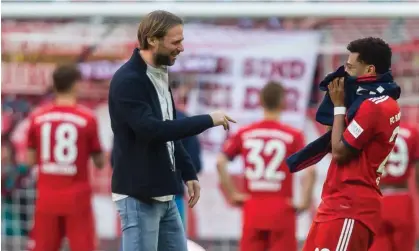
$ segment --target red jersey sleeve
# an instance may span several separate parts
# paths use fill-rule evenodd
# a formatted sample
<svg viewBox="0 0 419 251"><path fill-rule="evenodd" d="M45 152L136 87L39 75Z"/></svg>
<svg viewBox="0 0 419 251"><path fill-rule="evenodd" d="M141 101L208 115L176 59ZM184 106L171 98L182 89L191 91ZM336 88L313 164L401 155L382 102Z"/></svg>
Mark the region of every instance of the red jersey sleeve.
<svg viewBox="0 0 419 251"><path fill-rule="evenodd" d="M93 117L90 119L89 128L89 132L90 140L89 138L90 149L90 153L95 153L102 152L101 144L100 143L98 131L98 127L97 122L95 117Z"/></svg>
<svg viewBox="0 0 419 251"><path fill-rule="evenodd" d="M370 118L376 118L375 112L376 112L371 101L365 100L361 105L356 113L355 117L351 121L346 129L343 134L343 142L347 145L360 151L368 141L369 142L374 136L375 130L375 124L376 120Z"/></svg>
<svg viewBox="0 0 419 251"><path fill-rule="evenodd" d="M229 137L228 137L223 146L223 153L231 160L235 158L240 153L242 149L242 145L241 140L240 133L237 133L233 135Z"/></svg>
<svg viewBox="0 0 419 251"><path fill-rule="evenodd" d="M29 126L27 132L27 147L31 149L36 149L37 145L36 144L36 132L33 118L31 116L29 119Z"/></svg>

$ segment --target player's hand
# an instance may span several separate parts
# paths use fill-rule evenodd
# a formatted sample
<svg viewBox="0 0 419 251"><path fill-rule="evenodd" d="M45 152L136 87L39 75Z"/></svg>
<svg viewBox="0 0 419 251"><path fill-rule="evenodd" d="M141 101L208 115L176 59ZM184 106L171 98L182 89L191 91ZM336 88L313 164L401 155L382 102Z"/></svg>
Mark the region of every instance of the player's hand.
<svg viewBox="0 0 419 251"><path fill-rule="evenodd" d="M210 115L213 121L214 126L217 126L222 125L224 128L224 130L229 130L230 126L229 123L231 122L236 123L236 121L231 118L222 111L215 111L211 113L210 114Z"/></svg>
<svg viewBox="0 0 419 251"><path fill-rule="evenodd" d="M187 185L189 198L188 203L189 207L192 208L195 206L198 201L200 197L200 185L198 181L196 180L189 180L191 181L187 181L186 184Z"/></svg>
<svg viewBox="0 0 419 251"><path fill-rule="evenodd" d="M342 106L344 106L344 100L345 96L344 89L344 78L342 77L340 78L335 78L328 86L329 91L329 95L335 107Z"/></svg>
<svg viewBox="0 0 419 251"><path fill-rule="evenodd" d="M236 206L242 206L246 200L248 200L250 196L247 194L242 193L238 192L235 192L229 196L230 203L231 203Z"/></svg>

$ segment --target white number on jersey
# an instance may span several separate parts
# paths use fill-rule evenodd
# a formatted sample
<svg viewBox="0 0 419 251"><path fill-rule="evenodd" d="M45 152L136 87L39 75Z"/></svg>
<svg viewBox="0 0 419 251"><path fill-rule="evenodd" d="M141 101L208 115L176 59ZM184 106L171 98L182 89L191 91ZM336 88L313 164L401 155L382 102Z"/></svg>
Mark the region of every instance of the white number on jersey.
<svg viewBox="0 0 419 251"><path fill-rule="evenodd" d="M41 171L45 173L67 175L73 175L78 171L74 164L78 155L77 143L78 135L78 131L75 125L70 123L62 123L57 126L53 132L52 129L52 124L48 122L41 125L41 156L42 166Z"/></svg>
<svg viewBox="0 0 419 251"><path fill-rule="evenodd" d="M284 142L276 139L272 139L265 142L265 140L253 138L244 140L244 148L249 149L249 152L246 157L246 162L252 166L245 166L245 176L249 183L249 189L253 191L277 191L281 189L281 183L285 178L285 172L278 170L284 159L286 154L286 146ZM265 163L264 156L272 156L269 162Z"/></svg>
<svg viewBox="0 0 419 251"><path fill-rule="evenodd" d="M409 162L408 149L407 144L403 137L397 137L396 141L395 142L395 147L389 156L388 163L384 172L383 175L389 175L395 177L400 177L404 175L405 174L408 167ZM394 151L396 148L397 152L395 151Z"/></svg>
<svg viewBox="0 0 419 251"><path fill-rule="evenodd" d="M391 154L391 151L389 155L387 155L387 156L379 166L376 172L382 174L385 170L385 166ZM394 141L399 132L399 126L397 126L393 131L393 132L389 140L390 143ZM378 184L380 182L377 182L377 186Z"/></svg>

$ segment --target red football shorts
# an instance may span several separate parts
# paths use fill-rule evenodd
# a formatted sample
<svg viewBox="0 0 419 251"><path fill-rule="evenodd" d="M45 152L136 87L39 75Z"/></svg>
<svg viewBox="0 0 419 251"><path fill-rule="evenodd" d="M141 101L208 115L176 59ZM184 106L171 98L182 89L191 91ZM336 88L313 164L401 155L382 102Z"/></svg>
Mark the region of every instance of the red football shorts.
<svg viewBox="0 0 419 251"><path fill-rule="evenodd" d="M95 250L96 239L93 213L91 209L78 212L78 213L66 215L65 216L47 213L40 211L35 212L33 229L31 233L32 251L56 251L60 250L63 238L67 237L69 242L70 250L85 251L91 251Z"/></svg>
<svg viewBox="0 0 419 251"><path fill-rule="evenodd" d="M295 234L295 222L292 227L290 225L288 229L280 230L261 230L249 228L243 230L242 237L240 243L240 251L252 251L259 250L280 251L284 250L291 251L297 251L297 242Z"/></svg>
<svg viewBox="0 0 419 251"><path fill-rule="evenodd" d="M370 250L371 251L396 251L401 250L412 251L415 247L415 231L414 210L412 197L406 193L404 194L399 194L387 195L383 197L382 208L382 213L383 221L378 233Z"/></svg>
<svg viewBox="0 0 419 251"><path fill-rule="evenodd" d="M296 228L296 219L294 210L276 198L275 202L269 203L260 207L257 207L257 203L262 204L257 200L249 200L244 207L243 224L242 235L240 243L240 251L256 251L260 250L279 251L285 250L292 251L297 251Z"/></svg>
<svg viewBox="0 0 419 251"><path fill-rule="evenodd" d="M313 222L302 251L367 251L372 242L373 234L364 224L352 219L338 219L326 222Z"/></svg>

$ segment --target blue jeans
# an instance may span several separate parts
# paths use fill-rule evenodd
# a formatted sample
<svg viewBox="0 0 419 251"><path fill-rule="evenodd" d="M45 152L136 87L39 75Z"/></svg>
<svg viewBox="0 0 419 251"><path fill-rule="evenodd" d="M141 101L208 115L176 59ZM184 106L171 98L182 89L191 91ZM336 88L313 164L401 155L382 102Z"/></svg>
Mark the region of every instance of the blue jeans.
<svg viewBox="0 0 419 251"><path fill-rule="evenodd" d="M177 207L174 200L167 202L160 202L156 201L151 204L147 204L131 197L128 197L123 199L116 201L116 207L121 219L122 235L122 251L187 251L187 245L185 233Z"/></svg>

